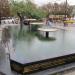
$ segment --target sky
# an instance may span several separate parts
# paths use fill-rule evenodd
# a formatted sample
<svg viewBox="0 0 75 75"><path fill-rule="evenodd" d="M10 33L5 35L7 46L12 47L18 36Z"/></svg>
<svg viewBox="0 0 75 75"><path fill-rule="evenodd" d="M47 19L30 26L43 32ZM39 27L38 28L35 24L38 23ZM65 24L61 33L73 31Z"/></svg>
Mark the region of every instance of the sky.
<svg viewBox="0 0 75 75"><path fill-rule="evenodd" d="M31 1L40 6L44 4L47 4L49 2L56 3L54 2L60 3L66 1L66 0L31 0ZM67 0L69 4L71 5L75 5L75 0ZM25 1L23 0L16 0L19 1Z"/></svg>
<svg viewBox="0 0 75 75"><path fill-rule="evenodd" d="M47 4L49 2L56 3L54 2L60 3L66 1L66 0L34 0L35 3L39 5ZM75 0L67 0L69 4L71 5L75 5Z"/></svg>

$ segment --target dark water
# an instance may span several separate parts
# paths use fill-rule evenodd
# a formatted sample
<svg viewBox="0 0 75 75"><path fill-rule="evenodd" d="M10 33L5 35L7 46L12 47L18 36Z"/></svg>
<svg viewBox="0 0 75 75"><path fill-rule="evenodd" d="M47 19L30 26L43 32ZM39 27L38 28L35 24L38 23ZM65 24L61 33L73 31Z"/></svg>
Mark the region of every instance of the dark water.
<svg viewBox="0 0 75 75"><path fill-rule="evenodd" d="M18 35L18 28L16 27L17 28L12 28L12 34L14 35L12 35L14 43L15 49L15 53L13 54L14 53L10 54L13 56L11 58L18 61L22 63L27 63L41 60L50 58L55 57L56 57L68 54L75 53L75 29L74 27L70 27L66 29L68 30L64 30L58 29L58 30L57 32L53 32L51 33L50 31L49 36L51 37L55 37L55 40L42 40L40 39L36 36L32 34L28 33L24 31L23 34L19 33ZM45 35L44 33L41 34Z"/></svg>

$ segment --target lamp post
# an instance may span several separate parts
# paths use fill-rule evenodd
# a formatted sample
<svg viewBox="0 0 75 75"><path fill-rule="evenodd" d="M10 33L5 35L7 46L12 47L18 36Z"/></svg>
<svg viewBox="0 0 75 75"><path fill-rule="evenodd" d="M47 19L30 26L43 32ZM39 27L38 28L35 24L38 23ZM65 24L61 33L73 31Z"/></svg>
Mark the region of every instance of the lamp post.
<svg viewBox="0 0 75 75"><path fill-rule="evenodd" d="M65 14L64 17L65 15L64 20L65 21L67 17L67 0L66 0L65 7ZM67 25L64 21L64 26L66 26Z"/></svg>
<svg viewBox="0 0 75 75"><path fill-rule="evenodd" d="M66 0L65 11L65 18L67 18L67 0Z"/></svg>
<svg viewBox="0 0 75 75"><path fill-rule="evenodd" d="M1 14L2 10L2 7L1 0L0 1L0 26L1 24L1 18L2 12Z"/></svg>
<svg viewBox="0 0 75 75"><path fill-rule="evenodd" d="M1 10L0 12L0 26L1 24Z"/></svg>

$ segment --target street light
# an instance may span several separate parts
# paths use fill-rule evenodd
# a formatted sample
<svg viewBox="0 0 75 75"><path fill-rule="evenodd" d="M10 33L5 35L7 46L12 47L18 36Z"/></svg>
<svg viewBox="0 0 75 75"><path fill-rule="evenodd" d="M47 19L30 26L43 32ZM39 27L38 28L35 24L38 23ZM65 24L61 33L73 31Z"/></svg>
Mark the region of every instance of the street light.
<svg viewBox="0 0 75 75"><path fill-rule="evenodd" d="M67 0L66 0L65 11L65 19L67 16Z"/></svg>
<svg viewBox="0 0 75 75"><path fill-rule="evenodd" d="M1 10L0 12L0 26L1 24Z"/></svg>
<svg viewBox="0 0 75 75"><path fill-rule="evenodd" d="M1 14L2 10L2 7L1 0L0 1L0 26L1 24L1 16L2 12Z"/></svg>

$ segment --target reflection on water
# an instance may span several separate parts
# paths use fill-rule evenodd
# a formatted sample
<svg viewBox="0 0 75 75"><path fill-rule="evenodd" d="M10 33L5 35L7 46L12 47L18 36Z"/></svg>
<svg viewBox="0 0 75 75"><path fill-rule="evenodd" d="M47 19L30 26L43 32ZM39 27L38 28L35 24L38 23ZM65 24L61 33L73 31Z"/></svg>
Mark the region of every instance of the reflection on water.
<svg viewBox="0 0 75 75"><path fill-rule="evenodd" d="M12 28L13 39L15 39L15 41L14 41L16 46L15 49L16 49L15 53L17 54L12 57L16 59L19 61L28 62L37 61L43 59L52 58L50 57L55 57L56 56L57 58L58 54L60 56L70 53L74 53L75 51L75 45L74 47L75 43L75 40L74 42L75 38L75 28L71 28L73 27L69 28L68 30L60 30L60 29L55 33L54 34L54 38L55 36L56 40L50 41L51 40L47 41L41 41L38 37L33 34L26 33L26 31L23 31L22 34L17 32L19 31L17 27L17 29ZM51 33L50 34L51 36Z"/></svg>

